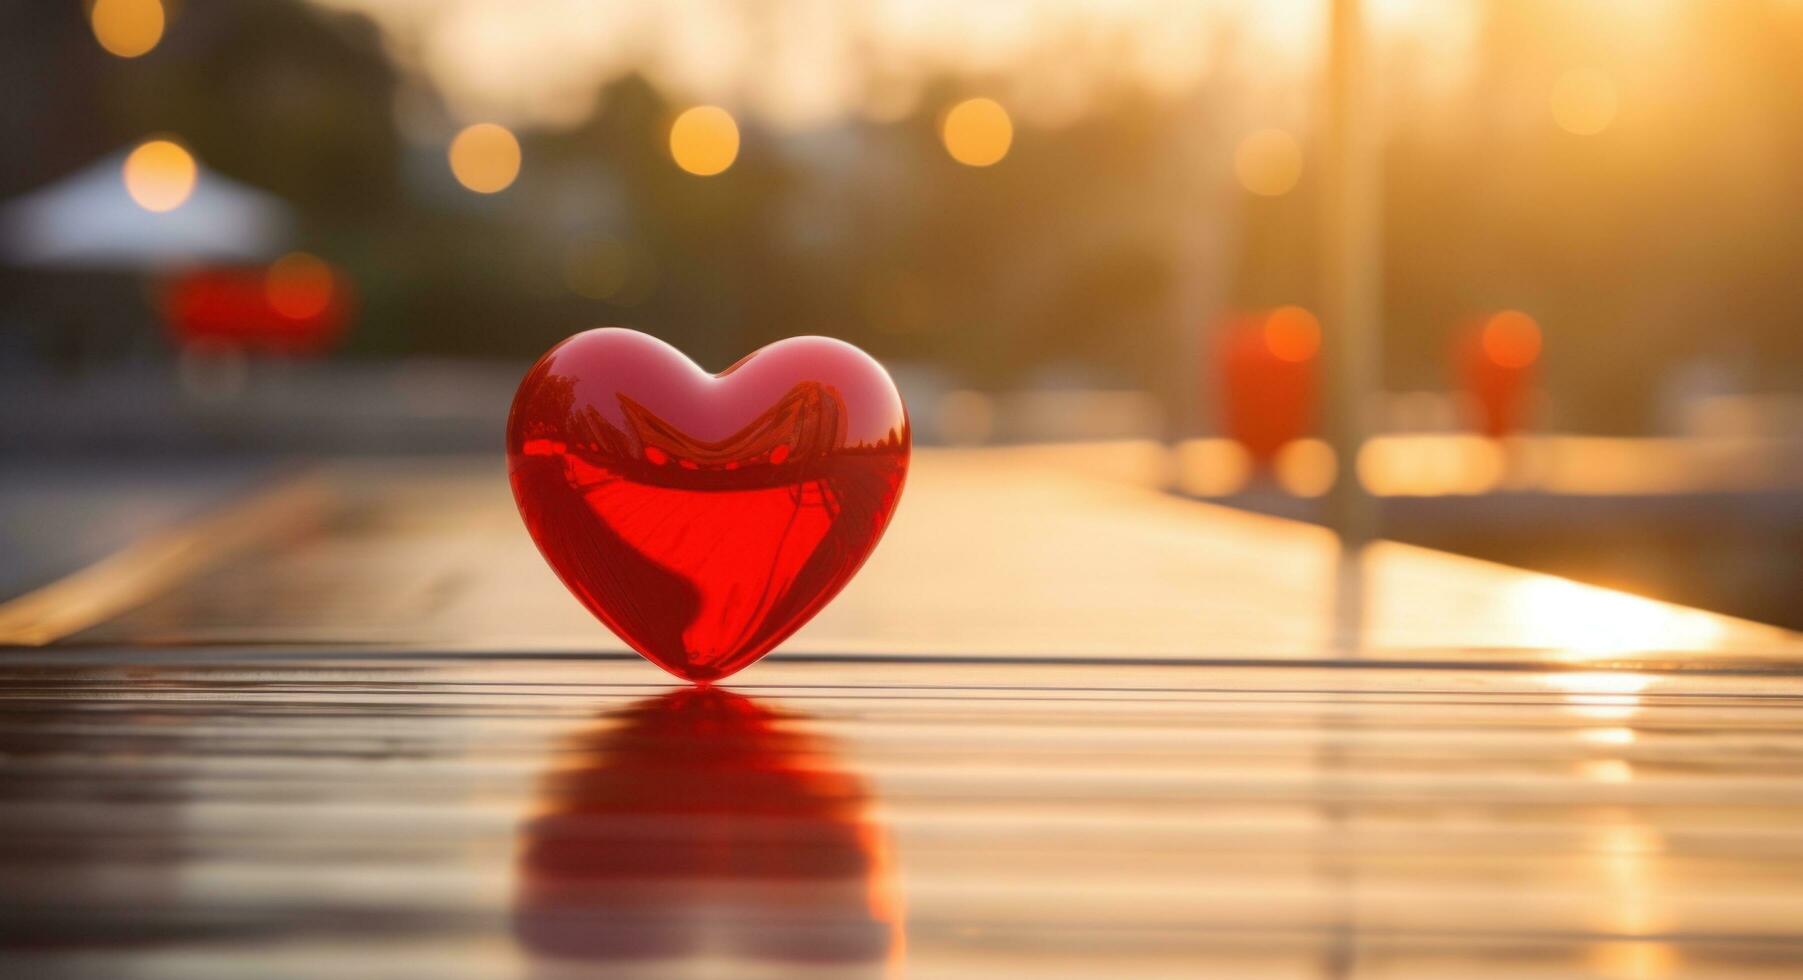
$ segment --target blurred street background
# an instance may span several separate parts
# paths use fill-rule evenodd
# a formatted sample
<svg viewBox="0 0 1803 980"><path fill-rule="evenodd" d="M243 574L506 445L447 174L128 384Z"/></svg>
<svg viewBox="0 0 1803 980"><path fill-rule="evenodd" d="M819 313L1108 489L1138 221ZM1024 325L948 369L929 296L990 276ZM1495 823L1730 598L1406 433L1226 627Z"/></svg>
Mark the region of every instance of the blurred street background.
<svg viewBox="0 0 1803 980"><path fill-rule="evenodd" d="M1271 514L1331 523L1333 489L1369 498L1379 534L1793 628L1803 628L1803 7L1793 0L1394 0L1368 4L1362 35L1371 91L1358 121L1375 161L1356 258L1373 295L1367 382L1347 394L1334 388L1334 270L1318 228L1333 205L1327 5L1309 0L578 2L482 0L73 0L0 9L0 598L41 586L174 519L202 512L306 458L493 453L516 380L551 343L588 326L627 325L668 339L712 371L779 337L820 332L859 344L892 368L924 445L1058 443L1111 448L1062 454L1115 478ZM1351 443L1332 427L1357 415Z"/></svg>
<svg viewBox="0 0 1803 980"><path fill-rule="evenodd" d="M0 5L0 975L44 977L771 977L1792 978L1803 974L1803 4L1803 0L38 0ZM570 333L611 324L655 333L716 372L778 337L825 333L862 346L890 368L909 405L916 447L896 518L869 562L823 613L723 689L679 685L595 623L534 550L509 493L501 432L515 387L535 358ZM595 530L633 515L597 501Z"/></svg>

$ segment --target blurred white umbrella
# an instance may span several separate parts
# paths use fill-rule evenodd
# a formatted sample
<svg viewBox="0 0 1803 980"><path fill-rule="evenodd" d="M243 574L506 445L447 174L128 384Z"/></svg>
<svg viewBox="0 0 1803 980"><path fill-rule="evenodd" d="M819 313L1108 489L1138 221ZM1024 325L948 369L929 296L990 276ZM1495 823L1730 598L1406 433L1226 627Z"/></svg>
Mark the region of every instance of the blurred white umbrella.
<svg viewBox="0 0 1803 980"><path fill-rule="evenodd" d="M155 269L200 262L261 261L280 253L294 221L289 206L279 198L197 166L191 192L167 210L153 211L140 204L127 189L123 171L130 151L120 151L56 182L16 198L0 207L0 260L23 266L98 269Z"/></svg>

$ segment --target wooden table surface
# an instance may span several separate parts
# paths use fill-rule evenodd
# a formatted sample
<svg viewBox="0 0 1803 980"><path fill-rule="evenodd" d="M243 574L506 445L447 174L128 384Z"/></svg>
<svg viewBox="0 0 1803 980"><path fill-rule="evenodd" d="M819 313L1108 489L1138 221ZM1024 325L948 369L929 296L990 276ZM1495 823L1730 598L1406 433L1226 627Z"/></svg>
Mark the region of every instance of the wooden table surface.
<svg viewBox="0 0 1803 980"><path fill-rule="evenodd" d="M1420 549L1385 543L1345 557L1325 531L1155 494L1124 474L1117 446L919 453L895 526L859 579L813 624L722 692L695 695L626 651L567 596L531 550L494 461L350 462L301 472L243 501L143 539L98 564L0 609L0 976L142 977L828 977L1771 977L1803 975L1803 642L1790 632Z"/></svg>

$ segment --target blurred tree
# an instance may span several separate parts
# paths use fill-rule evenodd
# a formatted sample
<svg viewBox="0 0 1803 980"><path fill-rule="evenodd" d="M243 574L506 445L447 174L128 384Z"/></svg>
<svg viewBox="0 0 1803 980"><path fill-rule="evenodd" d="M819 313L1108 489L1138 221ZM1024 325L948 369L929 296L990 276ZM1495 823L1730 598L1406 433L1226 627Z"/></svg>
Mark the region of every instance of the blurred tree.
<svg viewBox="0 0 1803 980"><path fill-rule="evenodd" d="M1219 311L1312 302L1316 192L1306 130L1300 183L1282 196L1254 197L1224 180L1235 138L1273 122L1273 92L1289 86L1244 38L1223 30L1207 82L1189 93L1156 93L1117 65L1132 46L1117 38L1055 37L1020 77L935 75L910 113L890 123L849 116L803 131L777 130L733 106L743 140L732 166L712 177L686 173L670 157L669 126L686 104L635 73L604 84L591 117L566 130L520 130L525 162L516 184L494 195L474 195L452 181L443 154L459 124L422 79L402 75L367 19L295 0L184 0L157 48L134 60L105 54L73 4L0 8L0 194L20 193L156 131L174 132L211 168L283 195L303 217L302 245L348 267L362 301L351 353L524 357L583 327L616 322L661 334L714 368L773 338L812 331L846 337L886 357L939 365L959 384L999 389L1055 377L1164 390L1169 408L1197 384L1196 352L1181 349ZM1388 97L1384 216L1387 385L1396 388L1448 387L1450 341L1474 317L1502 307L1525 309L1546 329L1545 378L1571 428L1636 431L1649 426L1669 377L1699 359L1742 363L1748 386L1803 386L1803 279L1792 272L1803 235L1803 7L1772 3L1693 3L1635 12L1542 0L1477 0L1485 20L1459 91L1413 73L1406 60L1383 61ZM973 95L992 96L1015 113L1012 148L990 167L959 164L941 142L942 113ZM1617 103L1597 126L1561 124L1549 98L1574 69L1603 76ZM1081 61L1081 109L1053 119L1030 112L1032 79L1060 79ZM776 30L777 6L747 8L753 31ZM877 85L896 67L871 63L848 86ZM397 96L425 108L397 126ZM15 276L13 297L36 287Z"/></svg>
<svg viewBox="0 0 1803 980"><path fill-rule="evenodd" d="M320 220L370 219L372 208L384 213L398 204L400 143L392 120L396 78L373 24L360 14L321 10L294 0L185 0L162 45L143 58L117 64L108 75L107 93L118 130L127 135L164 131L179 134L211 168L278 193L308 215Z"/></svg>

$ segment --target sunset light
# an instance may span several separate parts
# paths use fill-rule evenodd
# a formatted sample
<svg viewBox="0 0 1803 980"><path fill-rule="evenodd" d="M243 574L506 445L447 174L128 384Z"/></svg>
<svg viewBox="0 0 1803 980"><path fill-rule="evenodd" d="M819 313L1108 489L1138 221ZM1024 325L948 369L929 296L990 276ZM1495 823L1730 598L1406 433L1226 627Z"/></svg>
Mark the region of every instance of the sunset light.
<svg viewBox="0 0 1803 980"><path fill-rule="evenodd" d="M31 976L966 978L1308 977L1473 980L1803 979L1803 31L1803 0L15 0L0 24L0 391L0 960Z"/></svg>

